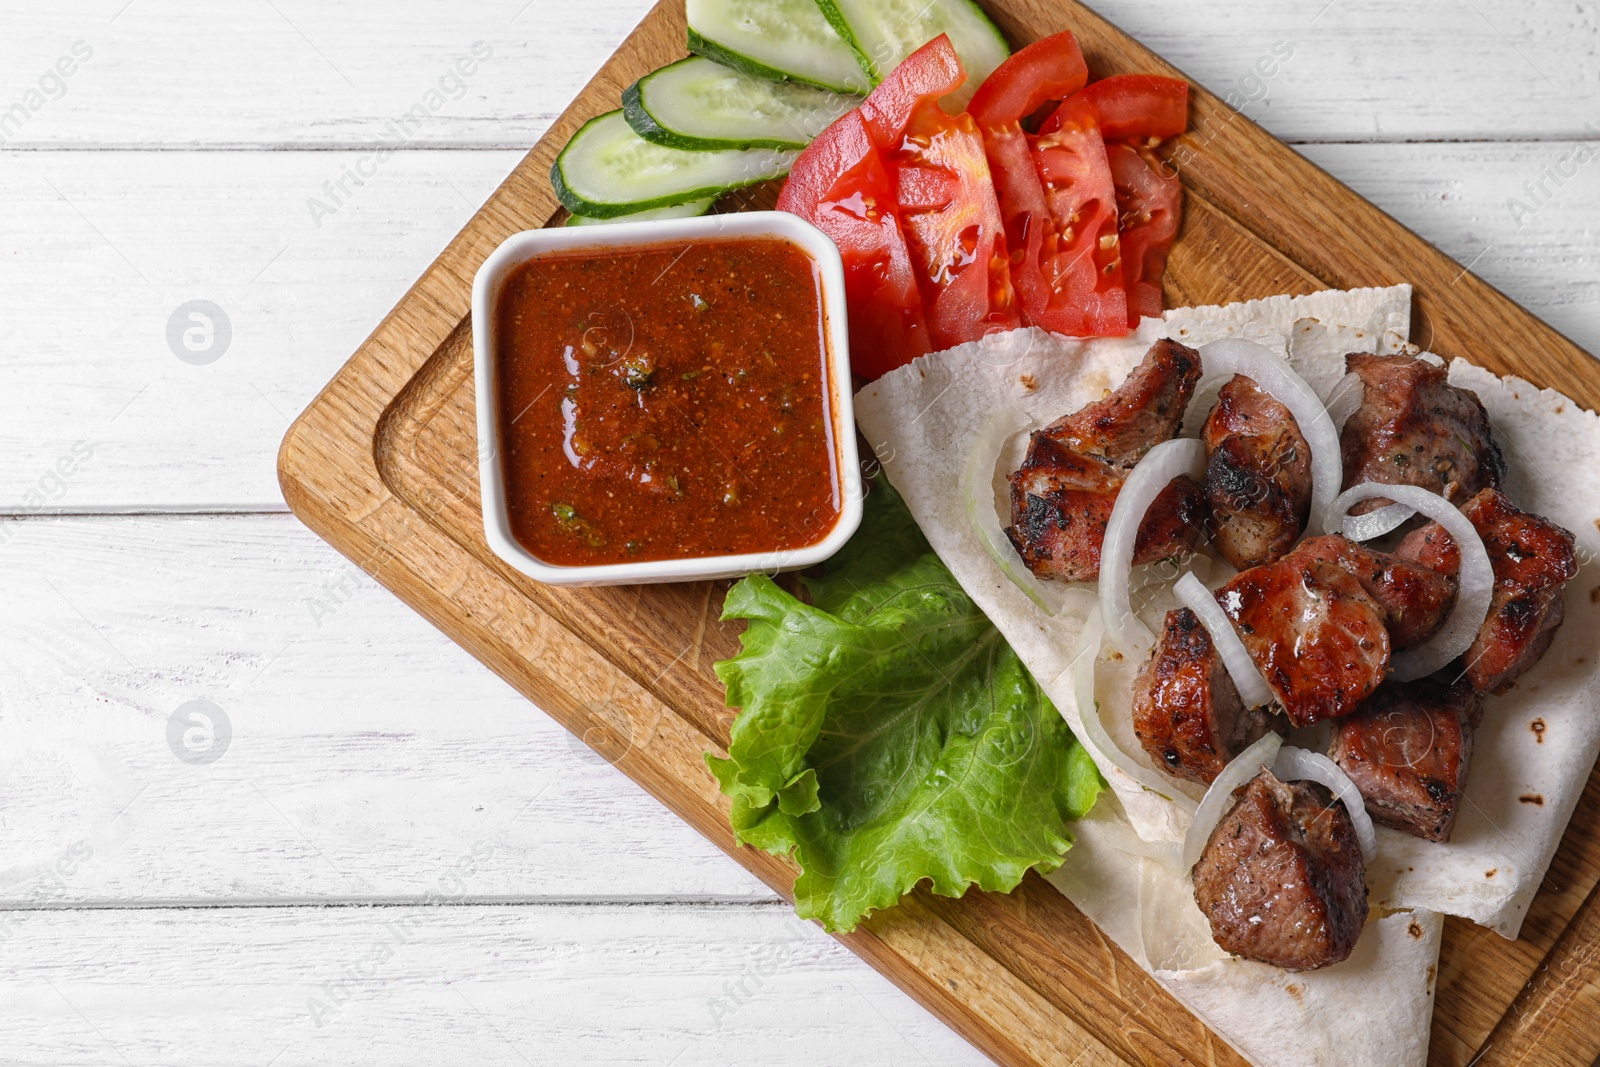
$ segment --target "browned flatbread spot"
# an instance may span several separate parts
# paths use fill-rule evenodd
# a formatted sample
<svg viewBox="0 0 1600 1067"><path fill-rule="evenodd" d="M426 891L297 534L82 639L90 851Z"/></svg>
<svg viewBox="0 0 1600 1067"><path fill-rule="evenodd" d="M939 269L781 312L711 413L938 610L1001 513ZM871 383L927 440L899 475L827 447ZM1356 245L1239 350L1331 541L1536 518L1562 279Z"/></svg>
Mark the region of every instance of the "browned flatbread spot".
<svg viewBox="0 0 1600 1067"><path fill-rule="evenodd" d="M1544 797L1540 794L1522 794L1519 798L1520 802L1542 807L1544 804Z"/></svg>

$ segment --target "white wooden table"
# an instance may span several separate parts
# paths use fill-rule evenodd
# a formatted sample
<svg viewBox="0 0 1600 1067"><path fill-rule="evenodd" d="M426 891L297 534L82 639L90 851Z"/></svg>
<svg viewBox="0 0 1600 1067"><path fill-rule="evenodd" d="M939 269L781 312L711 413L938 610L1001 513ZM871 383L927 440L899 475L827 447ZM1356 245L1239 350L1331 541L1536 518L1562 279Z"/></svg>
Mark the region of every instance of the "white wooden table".
<svg viewBox="0 0 1600 1067"><path fill-rule="evenodd" d="M286 514L273 472L282 431L540 134L645 10L645 0L9 0L0 11L0 961L0 1063L33 1064L970 1064L983 1057L829 940ZM1103 0L1104 13L1255 118L1592 351L1600 351L1600 164L1575 165L1581 141L1600 142L1600 10L1594 0L1465 0L1406 5L1386 0ZM229 329L182 338L195 299L220 307ZM493 53L469 79L450 72L476 42ZM1250 73L1286 41L1293 54L1269 80ZM402 138L393 121L425 114Z"/></svg>

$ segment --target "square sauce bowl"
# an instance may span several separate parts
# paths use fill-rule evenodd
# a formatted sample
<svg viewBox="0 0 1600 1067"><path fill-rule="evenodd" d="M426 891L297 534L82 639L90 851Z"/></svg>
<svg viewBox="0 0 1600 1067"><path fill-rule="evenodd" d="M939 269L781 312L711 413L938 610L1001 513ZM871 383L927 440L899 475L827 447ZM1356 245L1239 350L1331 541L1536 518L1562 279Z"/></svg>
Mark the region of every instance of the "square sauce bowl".
<svg viewBox="0 0 1600 1067"><path fill-rule="evenodd" d="M861 523L862 485L853 412L843 267L834 242L801 218L783 212L749 212L682 219L523 231L502 243L476 273L472 309L482 512L487 543L499 558L541 583L576 586L690 581L805 568L835 555Z"/></svg>

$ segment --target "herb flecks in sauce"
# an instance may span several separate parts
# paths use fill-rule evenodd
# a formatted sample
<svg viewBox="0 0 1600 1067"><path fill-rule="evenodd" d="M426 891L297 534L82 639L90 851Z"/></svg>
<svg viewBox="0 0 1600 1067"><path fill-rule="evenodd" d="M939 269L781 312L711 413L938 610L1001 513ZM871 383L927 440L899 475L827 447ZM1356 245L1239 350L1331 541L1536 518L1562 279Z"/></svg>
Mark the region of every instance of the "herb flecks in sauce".
<svg viewBox="0 0 1600 1067"><path fill-rule="evenodd" d="M740 239L624 251L557 255L534 260L510 272L501 290L495 323L500 390L498 403L512 535L539 558L562 566L784 550L815 544L835 526L842 505L827 384L824 326L816 267L801 249L775 239Z"/></svg>

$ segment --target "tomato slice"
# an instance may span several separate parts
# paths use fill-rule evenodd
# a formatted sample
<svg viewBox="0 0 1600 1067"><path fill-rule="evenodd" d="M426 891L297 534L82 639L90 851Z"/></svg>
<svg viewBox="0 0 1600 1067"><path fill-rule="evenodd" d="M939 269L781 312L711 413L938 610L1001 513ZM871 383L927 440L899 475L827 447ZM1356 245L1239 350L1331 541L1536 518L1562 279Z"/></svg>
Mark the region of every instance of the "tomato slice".
<svg viewBox="0 0 1600 1067"><path fill-rule="evenodd" d="M1182 217L1182 190L1178 175L1149 150L1139 150L1126 143L1107 146L1108 165L1115 188L1121 238L1122 264L1127 295L1129 326L1137 327L1140 317L1159 317L1162 312L1161 278Z"/></svg>
<svg viewBox="0 0 1600 1067"><path fill-rule="evenodd" d="M1105 147L1091 108L1077 96L1065 100L1049 120L1050 132L1027 138L1055 232L1054 248L1047 234L1038 263L1050 293L1048 303L1042 311L1029 315L1037 326L1074 336L1113 336L1127 333L1128 313L1124 289L1116 196Z"/></svg>
<svg viewBox="0 0 1600 1067"><path fill-rule="evenodd" d="M936 100L960 87L966 80L966 72L947 34L941 34L911 54L878 85L859 108L876 144L885 151L896 151L915 113L930 99Z"/></svg>
<svg viewBox="0 0 1600 1067"><path fill-rule="evenodd" d="M939 107L935 96L919 106L892 161L903 226L919 269L918 278L928 310L929 336L936 350L979 339L989 332L1019 327L1006 238L982 138L969 114L950 116Z"/></svg>
<svg viewBox="0 0 1600 1067"><path fill-rule="evenodd" d="M1086 64L1074 34L1063 32L1042 39L1016 52L1002 63L982 84L969 104L968 111L985 133L1021 122L1049 102L1066 99L1084 87L1088 76Z"/></svg>
<svg viewBox="0 0 1600 1067"><path fill-rule="evenodd" d="M1111 76L1089 84L1078 94L1093 108L1103 139L1107 142L1172 138L1182 134L1188 126L1188 83L1182 80L1149 75L1135 74ZM1048 119L1040 133L1050 132Z"/></svg>
<svg viewBox="0 0 1600 1067"><path fill-rule="evenodd" d="M1016 52L989 77L975 95L969 109L981 129L1010 251L1011 274L1022 321L1056 332L1078 336L1122 334L1126 331L1125 299L1121 293L1115 246L1101 250L1101 238L1115 235L1114 194L1092 113L1087 112L1081 127L1062 133L1060 121L1049 138L1029 138L1020 123L1047 103L1072 96L1084 87L1088 71L1074 35L1060 32Z"/></svg>
<svg viewBox="0 0 1600 1067"><path fill-rule="evenodd" d="M966 73L947 35L940 35L909 56L873 91L859 109L867 128L889 164L902 223L925 305L930 342L936 350L978 339L991 330L1015 328L1018 324L1004 229L981 137L970 115L949 115L937 103L966 81Z"/></svg>
<svg viewBox="0 0 1600 1067"><path fill-rule="evenodd" d="M859 111L852 111L826 129L797 159L779 197L777 208L801 216L826 233L839 247L844 264L853 372L868 381L931 351L925 313L908 246L900 224L893 176L880 154Z"/></svg>

